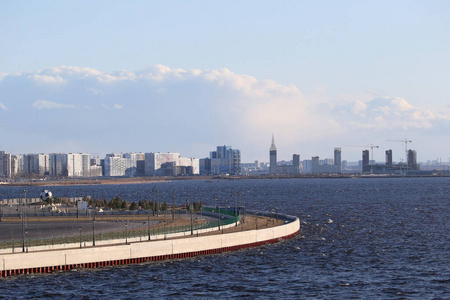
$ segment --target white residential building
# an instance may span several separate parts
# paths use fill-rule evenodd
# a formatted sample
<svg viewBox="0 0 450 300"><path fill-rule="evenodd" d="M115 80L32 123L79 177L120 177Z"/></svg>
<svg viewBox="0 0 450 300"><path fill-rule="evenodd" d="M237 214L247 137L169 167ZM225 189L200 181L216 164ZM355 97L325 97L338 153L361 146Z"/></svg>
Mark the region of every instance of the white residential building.
<svg viewBox="0 0 450 300"><path fill-rule="evenodd" d="M59 153L53 153L49 155L50 169L50 175L54 177L67 176L68 176L67 164L68 162L68 156L67 154Z"/></svg>
<svg viewBox="0 0 450 300"><path fill-rule="evenodd" d="M144 161L145 157L144 153L131 153L117 154L113 153L111 154L107 154L104 163L104 176L125 176L132 177L136 176L138 167L138 161Z"/></svg>
<svg viewBox="0 0 450 300"><path fill-rule="evenodd" d="M192 175L198 175L200 171L200 159L181 157L179 153L151 153L145 153L145 176L156 176L175 175L179 172L175 171L180 168L190 168Z"/></svg>
<svg viewBox="0 0 450 300"><path fill-rule="evenodd" d="M70 177L89 177L90 175L90 154L82 153L71 153L67 154L67 176Z"/></svg>
<svg viewBox="0 0 450 300"><path fill-rule="evenodd" d="M12 155L8 153L5 152L7 151L0 151L0 177L2 177L11 178L13 174L12 173L13 169L12 168Z"/></svg>

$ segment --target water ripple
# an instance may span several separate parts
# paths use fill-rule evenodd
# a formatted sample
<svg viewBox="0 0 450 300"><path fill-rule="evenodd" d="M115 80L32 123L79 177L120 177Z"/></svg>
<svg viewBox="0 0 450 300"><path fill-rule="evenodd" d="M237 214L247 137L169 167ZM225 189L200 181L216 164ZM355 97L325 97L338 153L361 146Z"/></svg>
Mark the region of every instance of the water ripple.
<svg viewBox="0 0 450 300"><path fill-rule="evenodd" d="M110 297L116 299L145 298L191 299L206 298L273 299L314 298L356 298L385 299L395 298L444 299L450 298L449 234L450 178L400 178L396 179L311 179L215 181L211 183L196 181L104 187L100 186L82 187L88 193L104 194L109 197L120 195L130 200L138 194L148 192L155 187L159 189L162 198L171 199L171 186L181 200L188 193L192 197L211 202L215 194L223 200L230 196L230 191L240 191L248 208L276 209L280 212L300 216L302 228L300 234L292 239L271 245L229 253L199 257L189 259L106 268L93 270L81 269L72 272L12 277L0 280L1 298L10 299L33 299L38 298L61 299L94 299ZM77 187L53 187L53 193L75 193ZM16 190L10 188L9 192L13 194Z"/></svg>

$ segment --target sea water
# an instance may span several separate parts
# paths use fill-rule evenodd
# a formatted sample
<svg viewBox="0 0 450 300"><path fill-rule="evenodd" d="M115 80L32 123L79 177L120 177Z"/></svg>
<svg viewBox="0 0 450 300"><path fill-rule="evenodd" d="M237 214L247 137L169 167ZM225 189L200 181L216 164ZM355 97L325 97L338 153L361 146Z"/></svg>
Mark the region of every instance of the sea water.
<svg viewBox="0 0 450 300"><path fill-rule="evenodd" d="M450 213L450 178L347 178L343 179L294 179L185 181L124 185L105 185L48 187L57 197L90 195L97 198L118 196L132 202L141 199L164 201L171 205L174 192L176 205L199 200L207 205L244 206L249 209L294 215L301 219L301 231L295 238L275 244L229 253L185 259L97 269L89 269L51 274L25 275L0 279L0 298L82 298L86 299L107 298L121 299L134 298L264 298L275 299L324 298L341 299L358 298L381 299L450 299ZM1 196L17 196L23 187L0 187ZM43 187L27 187L29 197L37 196Z"/></svg>

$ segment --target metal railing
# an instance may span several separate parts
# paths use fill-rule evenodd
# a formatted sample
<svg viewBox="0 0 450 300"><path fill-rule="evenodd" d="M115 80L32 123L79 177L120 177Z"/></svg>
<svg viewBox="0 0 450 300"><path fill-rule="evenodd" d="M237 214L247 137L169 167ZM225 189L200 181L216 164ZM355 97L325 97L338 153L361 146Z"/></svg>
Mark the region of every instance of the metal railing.
<svg viewBox="0 0 450 300"><path fill-rule="evenodd" d="M158 227L147 229L129 229L106 233L102 233L85 235L77 233L69 236L46 238L22 239L0 242L0 250L12 249L11 252L23 252L23 248L27 253L29 248L63 245L70 247L75 247L79 246L82 247L99 244L104 241L108 241L120 243L129 239L137 239L142 241L154 239L160 239L171 234L184 233L189 233L189 235L194 235L199 233L199 231L207 231L215 228L219 229L231 224L239 222L239 213L235 216L235 210L219 208L203 207L202 210L203 215L221 218L216 221L211 221L204 223L198 223L191 219L191 224L176 226L168 226L170 225L160 226L164 222L160 222Z"/></svg>

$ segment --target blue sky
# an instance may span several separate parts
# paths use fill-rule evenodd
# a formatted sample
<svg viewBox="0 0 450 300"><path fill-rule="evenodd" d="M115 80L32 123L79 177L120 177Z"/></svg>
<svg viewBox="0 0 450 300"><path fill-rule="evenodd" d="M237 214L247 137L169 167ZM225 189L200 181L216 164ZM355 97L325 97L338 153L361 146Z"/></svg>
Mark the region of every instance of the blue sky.
<svg viewBox="0 0 450 300"><path fill-rule="evenodd" d="M373 155L376 160L384 160L384 150L392 148L396 162L403 157L404 144L385 141L408 138L412 140L411 148L417 150L419 160L442 158L444 162L450 160L450 105L447 89L450 72L450 3L446 1L9 1L2 0L0 6L0 131L4 139L4 150L15 153L40 152L90 152L95 153L141 151L180 152L183 156L204 157L217 145L228 144L242 150L243 161L267 160L271 137L274 132L280 159L290 159L293 153L300 153L302 160L318 154L321 158L332 157L333 147L342 147L344 159L359 160L361 150L348 145L380 145Z"/></svg>

